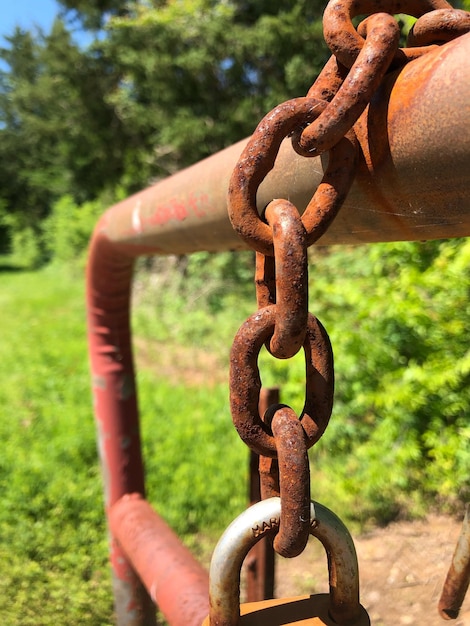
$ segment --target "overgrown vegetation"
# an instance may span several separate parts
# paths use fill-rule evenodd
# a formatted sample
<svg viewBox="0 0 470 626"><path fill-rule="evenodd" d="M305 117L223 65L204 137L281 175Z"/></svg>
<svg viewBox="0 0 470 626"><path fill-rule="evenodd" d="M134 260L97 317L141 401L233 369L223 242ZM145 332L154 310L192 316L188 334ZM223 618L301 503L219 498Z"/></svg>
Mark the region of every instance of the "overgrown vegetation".
<svg viewBox="0 0 470 626"><path fill-rule="evenodd" d="M470 405L470 350L464 334L470 319L468 267L470 259L470 240L455 240L442 242L383 244L360 249L339 250L315 260L315 280L311 287L311 302L330 332L337 363L336 401L332 421L314 463L325 476L325 485L334 484L334 502L343 502L350 515L365 521L369 519L382 523L401 515L418 514L430 509L450 510L469 497L470 462L468 417Z"/></svg>
<svg viewBox="0 0 470 626"><path fill-rule="evenodd" d="M210 2L205 0L148 2L59 0L64 9L50 33L14 32L6 38L0 71L0 253L10 253L0 262L2 318L0 380L0 427L4 449L0 463L1 624L113 624L105 527L86 356L82 273L87 241L99 214L114 201L248 134L263 114L280 101L305 92L325 59L320 27L321 3L276 1ZM465 338L469 325L469 240L312 250L310 307L330 332L336 359L336 402L329 429L312 452L312 496L330 506L346 520L364 526L433 510L456 510L469 495L470 352ZM229 347L236 329L254 309L253 254L204 254L142 262L135 284L134 334L140 347L139 392L150 501L179 533L196 548L220 531L245 505L247 453L231 425L226 384L221 382L218 371L227 367ZM304 386L303 355L277 362L264 352L259 359L264 384L282 386L282 399L301 412ZM72 38L75 23L95 34L94 44L83 50ZM171 371L155 371L154 358L163 347L173 360ZM195 354L210 359L197 364L198 382L191 381L191 359Z"/></svg>

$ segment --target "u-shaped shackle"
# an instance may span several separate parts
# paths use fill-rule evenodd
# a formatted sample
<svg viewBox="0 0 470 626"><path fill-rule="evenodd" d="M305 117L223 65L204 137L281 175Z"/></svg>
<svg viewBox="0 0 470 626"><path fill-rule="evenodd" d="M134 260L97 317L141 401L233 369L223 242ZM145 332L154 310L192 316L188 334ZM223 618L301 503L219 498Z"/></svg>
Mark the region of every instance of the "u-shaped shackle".
<svg viewBox="0 0 470 626"><path fill-rule="evenodd" d="M249 508L234 520L221 537L213 553L210 569L210 601L211 607L210 624L222 623L232 626L236 626L240 618L240 573L243 562L250 549L263 537L279 529L281 505L280 498L274 497L259 502ZM359 600L359 576L357 556L353 540L348 530L341 520L331 510L313 500L310 505L311 534L323 544L328 560L330 595L330 615L338 623L353 623L360 617L362 610ZM223 616L222 621L216 616Z"/></svg>

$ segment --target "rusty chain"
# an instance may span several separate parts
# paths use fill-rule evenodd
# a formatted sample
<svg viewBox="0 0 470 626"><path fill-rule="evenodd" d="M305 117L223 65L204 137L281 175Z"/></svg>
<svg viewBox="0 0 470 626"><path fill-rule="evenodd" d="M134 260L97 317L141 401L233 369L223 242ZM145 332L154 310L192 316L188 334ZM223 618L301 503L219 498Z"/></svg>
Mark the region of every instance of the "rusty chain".
<svg viewBox="0 0 470 626"><path fill-rule="evenodd" d="M230 357L230 400L233 422L242 440L259 455L262 497L281 495L281 525L274 543L276 551L286 557L297 556L305 547L309 533L308 504L310 500L310 480L307 450L319 440L328 424L332 410L334 385L333 354L327 333L318 320L308 312L308 277L307 248L324 234L341 208L354 178L358 150L354 127L387 73L470 30L470 14L453 8L444 0L330 0L324 14L324 37L333 55L306 95L280 104L263 118L243 151L230 180L228 209L233 228L256 253L256 282L258 310L246 320L235 336ZM274 165L281 143L290 136L293 147L301 155L310 157L329 152L328 164L321 182L301 217L295 205L286 200L273 198L260 218L256 202L258 188ZM286 405L274 405L261 417L258 408L261 383L257 359L264 343L275 358L292 358L303 346L306 371L305 404L299 417ZM400 27L392 14L405 13L418 19L411 30L405 48L399 48ZM367 16L355 29L352 19L359 16Z"/></svg>

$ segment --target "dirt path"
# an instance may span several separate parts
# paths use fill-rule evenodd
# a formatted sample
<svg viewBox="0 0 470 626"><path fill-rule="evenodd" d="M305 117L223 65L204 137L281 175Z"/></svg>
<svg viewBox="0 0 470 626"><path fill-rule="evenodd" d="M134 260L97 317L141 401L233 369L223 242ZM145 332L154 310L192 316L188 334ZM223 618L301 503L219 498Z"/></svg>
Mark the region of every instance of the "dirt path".
<svg viewBox="0 0 470 626"><path fill-rule="evenodd" d="M460 524L452 518L441 516L431 516L426 521L399 522L382 529L377 529L364 536L355 539L359 562L361 582L361 601L368 611L373 626L442 626L447 623L456 626L470 626L470 596L466 599L458 620L445 621L437 614L437 606L442 587L460 530ZM291 560L281 559L277 560L277 596L296 595L300 593L328 592L326 559L321 545L312 539L307 549L302 556Z"/></svg>

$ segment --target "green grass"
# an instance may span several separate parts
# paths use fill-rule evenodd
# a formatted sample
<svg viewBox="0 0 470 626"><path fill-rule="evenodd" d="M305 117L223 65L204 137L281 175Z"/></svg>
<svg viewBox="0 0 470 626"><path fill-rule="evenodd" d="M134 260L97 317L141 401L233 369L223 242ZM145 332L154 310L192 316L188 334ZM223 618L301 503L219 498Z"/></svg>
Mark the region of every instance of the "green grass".
<svg viewBox="0 0 470 626"><path fill-rule="evenodd" d="M90 407L89 379L84 334L83 284L81 278L57 269L50 269L41 272L21 273L2 273L0 294L2 327L0 337L1 368L0 401L0 427L3 450L0 463L0 560L2 571L0 578L0 613L3 624L42 625L57 623L111 624L112 604L107 562L107 545L93 422Z"/></svg>
<svg viewBox="0 0 470 626"><path fill-rule="evenodd" d="M0 617L3 625L86 624L100 626L113 623L112 597L107 556L107 536L103 511L101 478L97 460L94 420L92 416L84 321L83 276L57 266L34 272L4 272L0 274L1 331L0 336L0 430L3 447L0 463ZM139 382L144 448L149 498L160 512L186 541L195 546L218 533L245 505L246 477L246 450L233 429L228 411L227 388L224 384L213 385L209 390L173 385L164 380L157 380L152 368L141 371Z"/></svg>

